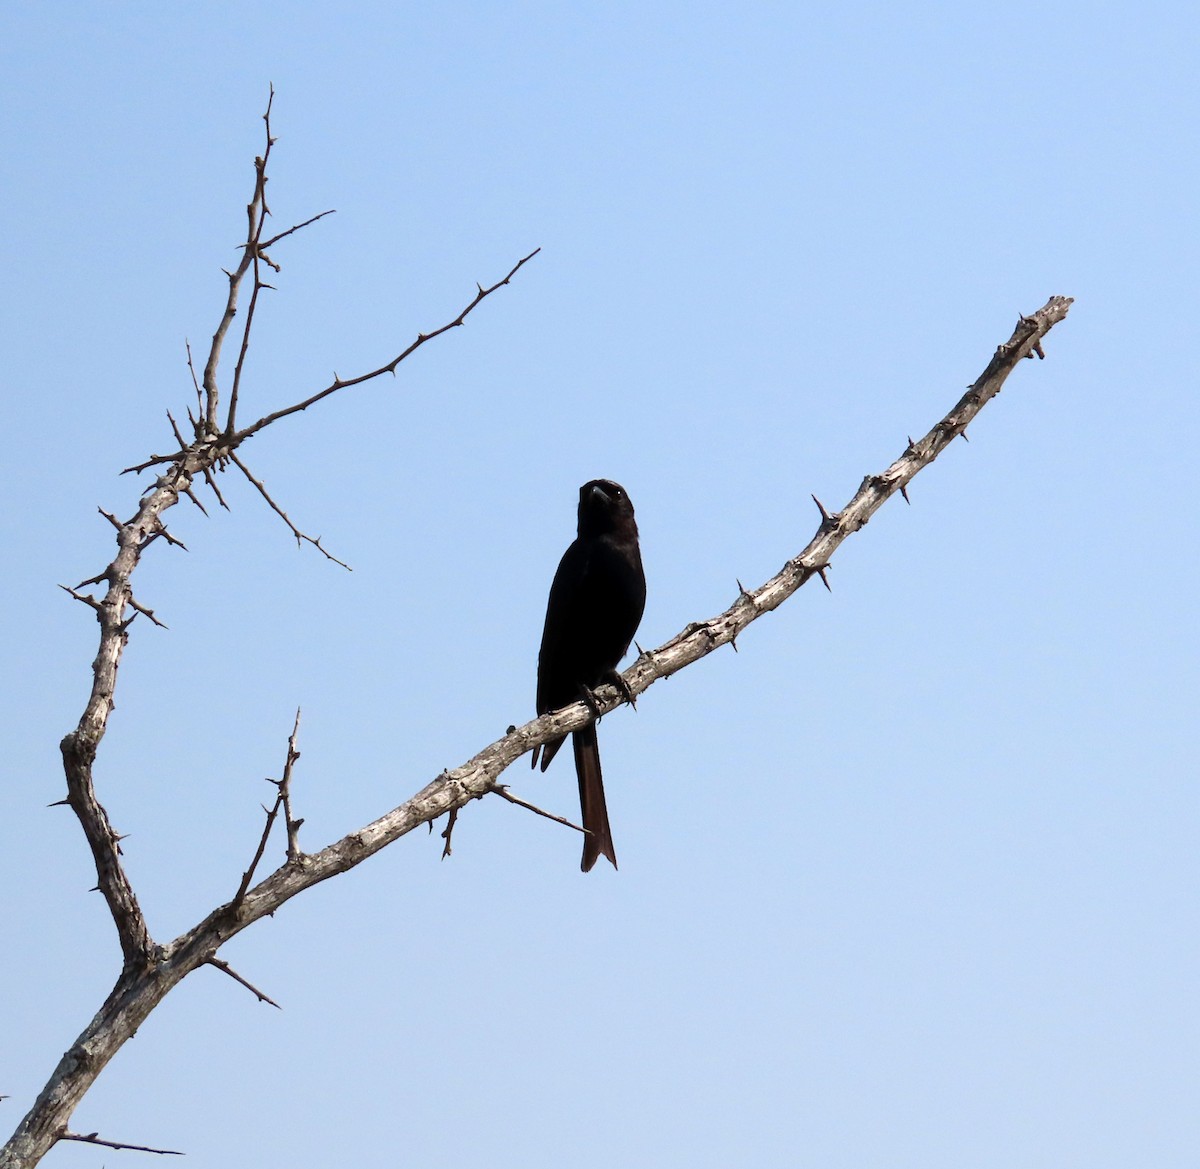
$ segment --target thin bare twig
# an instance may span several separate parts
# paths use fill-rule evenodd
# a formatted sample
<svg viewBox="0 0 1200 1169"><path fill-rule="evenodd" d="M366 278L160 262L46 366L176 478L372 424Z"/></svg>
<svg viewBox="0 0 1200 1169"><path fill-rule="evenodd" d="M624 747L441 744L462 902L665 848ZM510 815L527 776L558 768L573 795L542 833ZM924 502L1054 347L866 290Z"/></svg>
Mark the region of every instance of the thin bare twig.
<svg viewBox="0 0 1200 1169"><path fill-rule="evenodd" d="M471 302L462 309L457 317L429 333L420 333L415 341L389 362L370 372L350 378L340 378L335 374L334 379L326 388L300 402L267 415L243 430L237 432L236 439L240 442L280 419L306 409L337 391L374 379L385 373L394 373L398 365L424 344L451 329L464 324L466 318L481 301L509 282L523 266L542 250L538 248L517 262L503 278L487 288L477 284L477 292Z"/></svg>
<svg viewBox="0 0 1200 1169"><path fill-rule="evenodd" d="M233 273L227 273L229 285L225 309L213 337L203 376L205 425L208 432L215 435L218 431L217 417L219 401L217 372L225 337L236 315L241 283L247 271L257 258L257 241L261 228L261 222L267 212L265 204L265 162L272 144L269 130L274 94L273 85L269 89L269 97L264 117L267 143L263 155L255 160L256 180L253 197L247 208L248 225L246 244L239 265Z"/></svg>
<svg viewBox="0 0 1200 1169"><path fill-rule="evenodd" d="M249 256L253 273L252 289L243 327L240 347L233 375L225 429L227 436L234 433L239 392L244 365L249 348L259 293L265 286L260 275L260 261L271 263L265 256L260 241L266 219L270 213L266 200L267 166L274 141L270 129L270 116L274 87L264 116L266 143L263 155L255 160L257 178L254 198L247 209L249 224L246 251Z"/></svg>
<svg viewBox="0 0 1200 1169"><path fill-rule="evenodd" d="M211 471L207 466L202 469L204 479L213 492L220 506L227 511L231 510L222 495Z"/></svg>
<svg viewBox="0 0 1200 1169"><path fill-rule="evenodd" d="M278 1009L282 1009L278 1003L259 989L238 973L225 961L213 955L205 959L205 963L225 973L254 994L259 1001L267 1003Z"/></svg>
<svg viewBox="0 0 1200 1169"><path fill-rule="evenodd" d="M588 830L577 824L565 818L545 810L512 794L507 785L499 784L492 784L488 790L513 804L531 811L543 817L586 834Z"/></svg>
<svg viewBox="0 0 1200 1169"><path fill-rule="evenodd" d="M335 213L335 209L329 209L311 217L303 222L299 223L263 242L259 245L260 251L271 247L277 242L331 214Z"/></svg>
<svg viewBox="0 0 1200 1169"><path fill-rule="evenodd" d="M168 628L162 621L157 618L152 610L140 603L130 594L127 598L128 604L139 613L145 615L152 623L161 628Z"/></svg>
<svg viewBox="0 0 1200 1169"><path fill-rule="evenodd" d="M292 532L299 546L305 540L319 550L326 558L343 567L348 571L352 571L351 567L326 550L321 543L321 537L314 538L300 531L283 510L273 499L263 484L231 450L228 457L243 473L248 480L255 486L269 505L283 520Z"/></svg>
<svg viewBox="0 0 1200 1169"><path fill-rule="evenodd" d="M285 810L285 822L288 839L287 859L292 862L300 855L295 835L302 821L294 822L291 815L290 790L292 768L299 755L296 745L301 711L298 707L292 731L289 737L283 777L280 781L268 780L277 787L276 801L271 809L265 809L267 818L259 843L250 865L244 873L240 885L230 905L235 914L240 908L258 865L262 858L275 821L281 808Z"/></svg>
<svg viewBox="0 0 1200 1169"><path fill-rule="evenodd" d="M278 420L307 409L337 391L372 380L386 373L394 374L398 365L423 345L453 328L463 325L467 316L486 298L502 287L508 285L520 269L541 251L537 248L517 262L503 278L487 288L477 284L477 293L455 318L428 333L419 333L416 340L389 362L367 373L344 379L336 376L328 386L300 402L267 415L245 428L235 432L228 428L222 438L222 455L227 455L245 440ZM187 450L182 449L167 455L152 455L142 462L122 469L121 474L138 473L154 467L173 463L186 456ZM233 282L240 282L250 264L251 246L248 240L242 263L234 273L228 274L231 284L232 312L236 313L236 289ZM211 402L216 391L215 377L216 365L211 355L212 378L206 366L205 386ZM229 323L224 319L214 338L214 346L223 339ZM228 321L233 318L227 306Z"/></svg>
<svg viewBox="0 0 1200 1169"><path fill-rule="evenodd" d="M179 1151L113 1141L100 1138L98 1133L79 1134L66 1130L59 1134L58 1140L79 1142L118 1150L137 1151L160 1155L185 1155Z"/></svg>
<svg viewBox="0 0 1200 1169"><path fill-rule="evenodd" d="M198 437L200 432L199 417L203 415L203 399L200 384L196 372L189 340L185 338L185 346L187 357L187 364L191 377L197 402L197 414L195 418L191 418L190 407L188 412L193 424L193 428Z"/></svg>
<svg viewBox="0 0 1200 1169"><path fill-rule="evenodd" d="M295 717L293 729L288 741L285 765L282 778L279 782L279 790L284 810L287 835L287 859L289 864L293 864L303 856L298 841L298 832L303 823L303 819L296 820L292 815L291 802L291 783L294 764L300 757L297 742L301 711L298 707Z"/></svg>
<svg viewBox="0 0 1200 1169"><path fill-rule="evenodd" d="M439 834L445 843L440 858L444 860L452 855L451 839L453 831L457 821L458 815L460 809L456 808L452 808L448 815L446 828Z"/></svg>
<svg viewBox="0 0 1200 1169"><path fill-rule="evenodd" d="M68 586L60 585L58 586L66 592L76 600L87 605L98 613L101 611L101 604L94 598Z"/></svg>

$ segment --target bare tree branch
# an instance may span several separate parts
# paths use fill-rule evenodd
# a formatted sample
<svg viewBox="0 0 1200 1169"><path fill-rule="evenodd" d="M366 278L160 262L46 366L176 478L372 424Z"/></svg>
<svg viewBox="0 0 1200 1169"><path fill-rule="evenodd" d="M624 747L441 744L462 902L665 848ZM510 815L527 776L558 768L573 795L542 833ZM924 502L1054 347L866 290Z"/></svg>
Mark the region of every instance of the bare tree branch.
<svg viewBox="0 0 1200 1169"><path fill-rule="evenodd" d="M204 963L224 972L237 982L252 992L259 1000L282 1010L278 1003L256 987L233 969L227 962L214 956L209 956Z"/></svg>
<svg viewBox="0 0 1200 1169"><path fill-rule="evenodd" d="M595 714L583 700L515 728L457 768L445 771L392 811L313 854L299 854L164 947L154 948L118 860L116 839L91 789L90 766L111 702L112 684L123 636L114 637L111 622L127 600L128 574L136 563L137 533L152 529L161 510L178 499L179 486L193 465L186 461L145 497L137 517L117 535L122 552L102 577L111 583L100 616L103 629L92 697L79 729L64 740L69 795L95 853L101 888L109 902L126 957L125 968L101 1010L64 1055L43 1092L0 1155L0 1169L30 1169L63 1130L75 1106L111 1058L170 990L199 965L207 964L225 942L308 888L350 869L408 833L496 790L501 773L529 750L586 725ZM1071 298L1053 297L1037 313L1020 319L1010 340L998 348L982 374L947 415L881 473L865 477L856 495L837 513L824 509L816 535L773 577L754 590L740 587L732 606L710 619L691 623L658 649L643 653L621 677L633 697L727 643L825 569L842 541L862 528L883 503L936 458L999 391L1018 361L1039 353L1043 336L1070 310ZM611 683L594 695L601 714L610 711L626 699Z"/></svg>
<svg viewBox="0 0 1200 1169"><path fill-rule="evenodd" d="M248 254L253 274L251 295L243 326L241 343L233 375L225 431L230 436L234 432L239 393L244 365L249 348L259 293L265 286L261 278L259 265L262 260L279 270L266 256L260 243L265 220L271 214L266 200L267 167L275 139L271 136L270 117L274 94L273 85L264 116L266 145L262 156L255 159L256 181L254 197L247 208L248 220L248 237L243 256L243 266Z"/></svg>
<svg viewBox="0 0 1200 1169"><path fill-rule="evenodd" d="M161 1155L184 1155L178 1151L147 1146L117 1142L100 1138L97 1132L86 1134L77 1134L70 1131L64 1131L59 1134L58 1140L84 1143L119 1150L138 1151Z"/></svg>
<svg viewBox="0 0 1200 1169"><path fill-rule="evenodd" d="M257 433L267 426L283 418L308 408L337 391L375 379L385 373L394 373L398 365L423 345L451 329L463 325L467 316L487 297L510 282L519 270L542 250L538 248L517 262L503 278L487 288L477 284L477 294L460 312L457 317L428 333L420 333L410 345L388 363L366 373L345 379L339 378L335 373L333 381L325 388L300 402L267 415L238 433L236 437L239 442Z"/></svg>
<svg viewBox="0 0 1200 1169"><path fill-rule="evenodd" d="M458 808L452 808L448 814L447 825L440 835L444 841L444 845L441 857L444 860L452 855L452 845L451 847L452 834L457 821L459 810ZM430 826L432 829L432 822Z"/></svg>
<svg viewBox="0 0 1200 1169"><path fill-rule="evenodd" d="M350 566L331 554L321 543L321 537L314 538L300 531L284 511L271 496L262 482L255 477L249 469L231 450L228 457L243 473L248 480L252 483L272 509L279 515L291 531L299 546L303 540L311 544L327 558L349 571L353 571Z"/></svg>
<svg viewBox="0 0 1200 1169"><path fill-rule="evenodd" d="M590 831L584 828L568 819L547 811L513 794L505 784L494 784L490 791L515 805L533 812L540 816L583 833L587 833Z"/></svg>
<svg viewBox="0 0 1200 1169"><path fill-rule="evenodd" d="M271 247L277 242L331 214L335 214L335 209L330 209L315 215L259 244L260 252ZM272 265L278 271L278 265Z"/></svg>
<svg viewBox="0 0 1200 1169"><path fill-rule="evenodd" d="M480 302L509 281L537 252L524 256L497 284L479 290L455 319L416 340L385 366L350 379L337 378L322 391L237 431L235 413L259 288L259 263L272 264L263 249L322 217L316 216L262 243L263 224L271 211L265 198L273 89L264 116L266 147L255 163L254 193L247 207L247 236L208 355L190 443L170 419L179 448L173 455L152 457L132 470L164 469L141 496L134 518L124 524L103 512L116 531L117 554L102 572L66 592L93 610L101 627L88 701L77 725L61 742L68 802L79 820L95 861L98 887L112 915L123 957L122 969L104 1003L59 1062L40 1095L0 1153L0 1169L32 1169L58 1140L176 1155L173 1151L120 1143L71 1132L67 1124L80 1100L116 1053L170 991L199 966L214 965L266 1001L271 1001L216 956L222 945L308 888L350 869L424 823L446 816L445 855L458 809L490 793L574 828L578 826L515 797L497 780L507 767L534 747L563 736L736 638L750 623L777 607L816 575L828 586L827 569L840 544L960 435L1024 357L1043 357L1042 338L1067 314L1072 300L1054 296L1033 316L1021 317L1011 338L997 349L981 376L943 419L880 474L868 475L853 498L837 513L817 503L822 518L816 534L776 575L753 590L741 586L731 607L704 621L692 622L657 650L643 652L621 677L623 685L602 685L591 704L581 701L518 726L456 768L444 772L395 809L313 854L301 853L290 801L290 782L297 751L299 711L289 740L284 774L257 851L233 898L165 946L155 942L121 862L120 841L95 793L92 767L113 709L117 672L128 638L132 610L162 624L134 598L131 580L144 550L167 531L161 515L185 496L201 507L192 487L203 476L216 491L214 474L232 462L250 479L300 540L321 544L300 532L233 452L246 438L340 390L391 372L422 344L461 324ZM243 281L253 268L254 281L224 426L219 425L218 373L224 341L236 313ZM280 807L287 823L286 858L269 876L253 882ZM80 590L103 585L100 599Z"/></svg>

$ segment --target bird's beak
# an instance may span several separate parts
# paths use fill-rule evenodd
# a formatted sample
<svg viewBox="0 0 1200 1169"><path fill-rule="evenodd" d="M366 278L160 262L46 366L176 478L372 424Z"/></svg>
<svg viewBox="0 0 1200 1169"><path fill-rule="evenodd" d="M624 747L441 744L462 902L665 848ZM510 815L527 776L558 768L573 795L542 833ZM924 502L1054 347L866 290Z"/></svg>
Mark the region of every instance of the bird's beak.
<svg viewBox="0 0 1200 1169"><path fill-rule="evenodd" d="M609 496L598 485L594 485L590 488L589 495L593 500L597 498L605 503L609 502Z"/></svg>

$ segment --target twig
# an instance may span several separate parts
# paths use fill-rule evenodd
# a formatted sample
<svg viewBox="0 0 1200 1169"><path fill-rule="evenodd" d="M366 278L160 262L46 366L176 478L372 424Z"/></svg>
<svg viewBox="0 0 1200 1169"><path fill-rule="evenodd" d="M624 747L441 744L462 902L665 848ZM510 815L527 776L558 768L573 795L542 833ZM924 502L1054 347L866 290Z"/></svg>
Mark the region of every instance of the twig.
<svg viewBox="0 0 1200 1169"><path fill-rule="evenodd" d="M370 372L346 379L340 378L335 374L332 382L324 389L300 402L267 415L243 430L237 432L235 437L238 443L280 419L306 409L335 392L376 378L385 373L394 373L397 366L425 343L453 328L464 324L466 318L481 301L509 282L523 266L542 250L538 248L517 262L503 278L487 288L477 284L477 293L468 305L460 311L457 317L429 333L420 333L415 341L389 362Z"/></svg>
<svg viewBox="0 0 1200 1169"><path fill-rule="evenodd" d="M330 214L335 213L335 209L330 209L317 214L302 222L276 235L259 245L260 250L265 250L281 240L321 219Z"/></svg>
<svg viewBox="0 0 1200 1169"><path fill-rule="evenodd" d="M89 606L98 613L101 611L102 606L96 599L73 588L61 584L58 586L70 595L74 599Z"/></svg>
<svg viewBox="0 0 1200 1169"><path fill-rule="evenodd" d="M118 1150L139 1151L160 1155L185 1155L179 1151L113 1141L100 1138L97 1132L86 1134L79 1134L66 1130L58 1134L58 1140L79 1142Z"/></svg>
<svg viewBox="0 0 1200 1169"><path fill-rule="evenodd" d="M257 489L269 505L283 520L292 532L299 546L302 540L310 543L328 559L348 570L352 571L351 567L330 553L321 543L321 537L313 538L300 531L283 510L273 499L261 481L257 479L243 462L231 451L229 455L231 460Z"/></svg>
<svg viewBox="0 0 1200 1169"><path fill-rule="evenodd" d="M452 852L451 841L452 833L457 821L458 814L460 809L456 807L449 810L446 828L439 834L445 843L442 851L441 858L443 860L451 856Z"/></svg>
<svg viewBox="0 0 1200 1169"><path fill-rule="evenodd" d="M185 345L187 357L187 364L191 377L197 402L197 417L192 420L194 429L199 437L200 429L198 419L203 413L203 400L199 381L195 369L189 340L185 338ZM191 418L191 412L189 407L189 418Z"/></svg>
<svg viewBox="0 0 1200 1169"><path fill-rule="evenodd" d="M492 793L496 794L511 803L531 811L538 815L586 834L588 830L565 818L549 812L512 794L507 785L499 784L493 784L487 789Z"/></svg>
<svg viewBox="0 0 1200 1169"><path fill-rule="evenodd" d="M233 376L225 429L226 436L234 433L237 407L242 374L249 347L259 292L264 286L260 274L259 261L271 262L265 256L260 241L265 220L270 213L266 200L267 166L274 141L270 128L270 116L274 93L272 85L267 108L264 116L266 144L263 154L255 159L256 177L255 194L247 209L249 224L246 251L243 256L243 264L248 253L253 271L253 286L242 332L242 338Z"/></svg>
<svg viewBox="0 0 1200 1169"><path fill-rule="evenodd" d="M247 207L248 225L246 244L240 262L233 273L227 273L229 285L225 309L213 337L203 376L205 426L209 433L216 434L218 430L217 418L219 399L217 372L226 334L236 315L241 283L248 269L257 257L257 237L261 229L261 220L266 215L265 198L265 160L272 144L269 129L269 119L275 93L272 84L264 117L267 143L263 156L255 159L256 180L253 197Z"/></svg>
<svg viewBox="0 0 1200 1169"><path fill-rule="evenodd" d="M128 604L139 613L145 615L152 623L161 628L168 628L162 621L157 618L152 610L140 603L130 594L127 598Z"/></svg>
<svg viewBox="0 0 1200 1169"><path fill-rule="evenodd" d="M227 511L231 510L221 494L211 470L207 467L203 467L203 476L207 484L211 489L221 507Z"/></svg>
<svg viewBox="0 0 1200 1169"><path fill-rule="evenodd" d="M283 777L280 781L268 780L277 787L276 801L271 809L265 809L267 818L260 840L250 865L244 873L238 889L231 903L231 909L235 914L241 907L258 865L262 858L275 821L281 808L284 808L288 837L288 860L292 861L301 854L295 842L295 833L302 821L293 824L290 806L290 785L292 768L299 755L296 745L300 715L298 707L292 732L289 737Z"/></svg>
<svg viewBox="0 0 1200 1169"><path fill-rule="evenodd" d="M259 1000L282 1010L277 1002L260 990L238 973L225 961L213 955L205 958L205 963L225 973L237 982L252 992Z"/></svg>
<svg viewBox="0 0 1200 1169"><path fill-rule="evenodd" d="M294 863L303 855L299 847L298 832L303 823L303 819L297 820L293 818L291 809L290 788L294 764L301 757L297 747L297 740L301 711L298 707L295 717L293 729L288 741L285 765L282 778L279 782L280 797L283 804L287 834L287 859L289 863Z"/></svg>

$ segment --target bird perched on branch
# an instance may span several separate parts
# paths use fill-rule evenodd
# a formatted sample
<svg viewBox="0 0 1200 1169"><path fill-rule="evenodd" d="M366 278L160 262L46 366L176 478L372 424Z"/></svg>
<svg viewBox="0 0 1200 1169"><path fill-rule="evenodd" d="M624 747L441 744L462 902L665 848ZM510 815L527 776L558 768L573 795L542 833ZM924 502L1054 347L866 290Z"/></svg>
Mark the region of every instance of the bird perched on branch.
<svg viewBox="0 0 1200 1169"><path fill-rule="evenodd" d="M646 589L633 507L625 490L614 481L599 479L582 485L579 496L577 537L564 553L551 586L538 662L537 709L539 716L583 698L595 710L594 688L608 681L618 686L632 704L632 693L615 668L627 650L643 614ZM607 814L595 722L571 733L585 835L580 869L588 872L601 854L617 865ZM547 742L541 750L541 768L544 772L565 739L561 738ZM533 750L532 766L537 767L539 751Z"/></svg>

